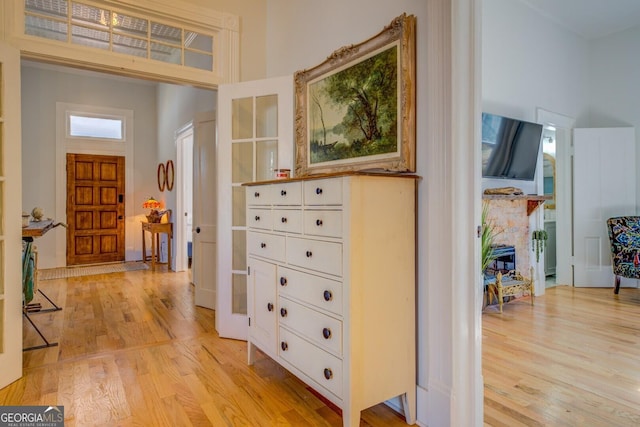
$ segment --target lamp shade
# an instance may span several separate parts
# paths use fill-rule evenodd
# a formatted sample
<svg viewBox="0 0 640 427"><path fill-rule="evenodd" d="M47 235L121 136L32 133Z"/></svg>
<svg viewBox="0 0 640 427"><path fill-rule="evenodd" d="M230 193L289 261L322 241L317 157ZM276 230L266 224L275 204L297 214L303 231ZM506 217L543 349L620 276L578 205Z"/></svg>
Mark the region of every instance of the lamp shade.
<svg viewBox="0 0 640 427"><path fill-rule="evenodd" d="M153 198L154 197L149 197L143 204L143 208L145 208L156 209L160 207L160 202Z"/></svg>

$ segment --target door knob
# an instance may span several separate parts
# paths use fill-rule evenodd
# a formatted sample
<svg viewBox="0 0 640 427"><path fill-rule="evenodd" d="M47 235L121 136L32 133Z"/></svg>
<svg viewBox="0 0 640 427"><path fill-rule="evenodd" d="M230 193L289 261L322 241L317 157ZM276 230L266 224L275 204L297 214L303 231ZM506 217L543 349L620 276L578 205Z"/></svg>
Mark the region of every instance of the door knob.
<svg viewBox="0 0 640 427"><path fill-rule="evenodd" d="M201 229L199 226L197 227L196 228L196 233L200 233Z"/></svg>

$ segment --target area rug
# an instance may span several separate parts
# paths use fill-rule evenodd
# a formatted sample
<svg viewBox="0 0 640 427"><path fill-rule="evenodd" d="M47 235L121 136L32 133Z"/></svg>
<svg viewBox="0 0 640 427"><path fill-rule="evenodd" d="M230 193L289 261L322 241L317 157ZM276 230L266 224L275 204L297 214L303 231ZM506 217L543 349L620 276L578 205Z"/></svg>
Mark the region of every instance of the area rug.
<svg viewBox="0 0 640 427"><path fill-rule="evenodd" d="M38 280L47 280L74 277L103 274L144 270L148 269L147 263L139 262L126 262L122 263L117 263L76 267L65 267L49 269L43 269L38 271Z"/></svg>

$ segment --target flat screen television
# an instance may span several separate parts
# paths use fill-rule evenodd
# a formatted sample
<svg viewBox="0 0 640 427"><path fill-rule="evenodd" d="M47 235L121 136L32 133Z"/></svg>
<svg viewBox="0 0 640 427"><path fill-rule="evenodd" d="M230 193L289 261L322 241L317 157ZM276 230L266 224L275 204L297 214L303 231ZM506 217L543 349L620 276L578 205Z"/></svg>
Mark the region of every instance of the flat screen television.
<svg viewBox="0 0 640 427"><path fill-rule="evenodd" d="M487 113L482 113L482 173L484 178L497 178L532 181L534 179L543 127L541 124L534 123Z"/></svg>

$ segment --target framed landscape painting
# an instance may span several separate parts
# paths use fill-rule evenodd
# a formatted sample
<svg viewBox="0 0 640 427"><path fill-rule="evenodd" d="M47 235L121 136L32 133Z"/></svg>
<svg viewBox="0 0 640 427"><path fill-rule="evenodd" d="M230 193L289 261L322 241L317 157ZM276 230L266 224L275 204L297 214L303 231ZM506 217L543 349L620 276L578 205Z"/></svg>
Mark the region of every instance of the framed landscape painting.
<svg viewBox="0 0 640 427"><path fill-rule="evenodd" d="M321 64L308 70L298 71L295 75L296 107L296 176L357 170L415 172L415 16L402 15L394 20L377 35L360 44L343 47L333 53Z"/></svg>

